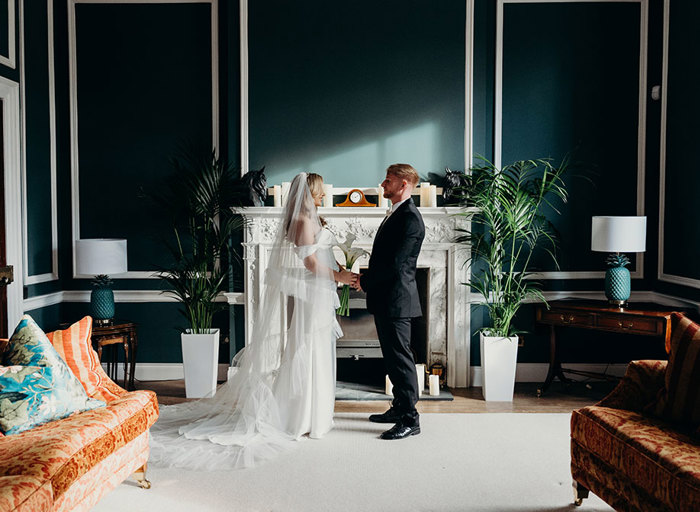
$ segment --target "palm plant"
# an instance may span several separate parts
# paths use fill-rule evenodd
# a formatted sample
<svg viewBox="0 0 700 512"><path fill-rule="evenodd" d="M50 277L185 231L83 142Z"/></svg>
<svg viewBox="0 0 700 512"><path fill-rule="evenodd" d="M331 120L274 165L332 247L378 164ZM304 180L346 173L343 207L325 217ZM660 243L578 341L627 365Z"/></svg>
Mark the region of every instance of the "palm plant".
<svg viewBox="0 0 700 512"><path fill-rule="evenodd" d="M490 336L509 337L517 334L512 324L515 315L526 300L532 298L545 302L540 283L532 279L532 257L538 247L544 249L558 268L555 231L543 213L544 206L551 208L556 214L560 214L553 199L566 203L568 195L562 177L568 167L566 159L556 168L549 159L518 161L499 169L485 159L482 165L472 168L471 173L464 178L465 184L460 190L461 204L467 207L460 215L470 218L471 226L470 230L461 230L456 241L470 245L471 252L466 264L472 269L468 285L482 296L483 300L480 305L487 308L493 327L481 329Z"/></svg>
<svg viewBox="0 0 700 512"><path fill-rule="evenodd" d="M243 219L231 210L235 190L238 180L233 168L213 153L202 158L190 153L172 161L175 172L165 192L156 197L160 203L172 212L174 224L174 244L167 244L174 258L174 265L159 271L158 276L171 288L165 292L176 298L185 307L180 311L185 317L192 334L207 333L211 329L214 313L226 307L225 303L217 302L218 295L226 289L228 272L228 260L238 257L230 249L229 243L232 233L243 226Z"/></svg>

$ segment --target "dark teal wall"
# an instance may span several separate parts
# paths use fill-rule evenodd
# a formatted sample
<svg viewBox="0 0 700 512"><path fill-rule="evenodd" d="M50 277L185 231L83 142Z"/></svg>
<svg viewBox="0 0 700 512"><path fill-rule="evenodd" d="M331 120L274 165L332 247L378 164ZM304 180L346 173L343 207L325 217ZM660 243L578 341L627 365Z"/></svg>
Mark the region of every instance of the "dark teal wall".
<svg viewBox="0 0 700 512"><path fill-rule="evenodd" d="M557 3L553 4L505 4L504 9L503 76L503 163L532 158L549 157L559 160L568 154L576 165L566 180L572 194L560 217L547 210L560 234L560 266L565 271L590 271L604 269L602 257L590 250L590 237L580 235L590 233L592 215L636 215L638 145L640 6L635 3ZM557 269L544 255L534 261L538 267L548 271ZM591 182L575 177L579 173Z"/></svg>
<svg viewBox="0 0 700 512"><path fill-rule="evenodd" d="M29 276L51 273L53 269L52 260L51 162L51 148L50 87L48 31L48 16L46 2L35 2L24 11L24 38L25 62L24 77L24 111L26 127L25 151L26 162L27 238L26 242L27 258L27 272Z"/></svg>
<svg viewBox="0 0 700 512"><path fill-rule="evenodd" d="M700 14L700 6L695 2L672 2L670 8L670 26L667 94L668 92L666 135L664 232L665 236L663 249L664 259L664 273L700 281L700 239L697 235L699 214L697 206L700 187L700 173L696 171L695 153L699 132L697 122L700 112L700 102L697 97L697 82L700 77L700 71L693 56L700 50L700 42L696 36L694 24Z"/></svg>
<svg viewBox="0 0 700 512"><path fill-rule="evenodd" d="M265 165L269 183L288 181L301 170L317 172L335 186L374 186L382 180L387 166L398 161L412 163L422 175L443 168L464 168L464 117L465 3L460 0L429 2L417 0L359 1L341 3L316 0L289 2L282 0L259 0L249 3L250 166L255 169Z"/></svg>
<svg viewBox="0 0 700 512"><path fill-rule="evenodd" d="M80 180L80 237L85 238L107 237L128 238L129 270L154 270L168 261L164 254L161 238L170 236L170 221L159 209L149 208L145 195L164 187L172 173L169 161L185 145L191 144L210 152L212 119L211 70L211 8L209 4L110 4L77 4L76 9L77 42L78 134Z"/></svg>
<svg viewBox="0 0 700 512"><path fill-rule="evenodd" d="M278 183L302 169L320 172L335 186L374 185L388 163L401 160L417 164L422 174L448 166L460 169L464 166L465 7L462 1L361 2L340 6L314 0L292 3L275 0L249 1L250 87L250 166L267 166L269 183ZM182 140L200 139L210 145L210 24L208 4L77 5L81 236L122 236L128 238L130 270L148 270L165 260L158 236L169 233L169 222L148 207L141 191L168 179L168 160ZM571 200L557 224L562 231L562 271L604 270L603 256L592 253L589 247L591 214L635 214L636 197L639 6L633 3L506 4L504 22L503 161L571 153L588 180L570 179ZM688 190L698 189L688 149L694 139L692 80L681 80L694 69L682 64L693 47L692 6L677 6L671 34L667 184L667 270L689 278L697 275L698 247L681 230L695 214L686 208ZM30 286L29 297L59 290L90 289L89 281L71 279L70 138L67 13L64 0L55 0L55 43L58 159L60 282ZM495 1L476 0L474 30L473 151L492 159L494 139ZM220 138L223 152L235 165L240 161L238 5L220 1ZM117 304L117 315L139 323L140 362L178 362L181 356L176 328L183 325L175 303ZM646 202L650 226L644 280L634 280L635 290L658 290L700 301L700 290L655 282L655 273L660 103L648 100ZM638 347L631 342L572 334L569 360L592 362L614 342L613 360L651 355L655 347ZM518 317L520 327L530 332L518 358L522 362L545 362L548 358L547 333L534 330L532 306L526 306ZM650 1L649 87L661 80L661 0ZM73 322L88 312L88 303L68 303L35 311L49 322ZM546 281L546 290L603 290L602 279ZM153 280L118 280L115 289L160 289L161 283ZM37 132L27 140L37 148L47 148L46 134ZM41 89L32 91L27 106L46 102ZM242 310L237 307L234 331L242 341ZM472 314L473 329L483 326L483 311ZM472 364L479 364L477 337L472 344ZM35 114L37 127L45 124L46 109ZM224 315L216 320L227 336L229 323ZM28 174L37 180L45 167L39 165ZM42 269L42 258L32 256L31 264ZM30 65L36 78L43 67ZM30 213L43 219L41 209Z"/></svg>

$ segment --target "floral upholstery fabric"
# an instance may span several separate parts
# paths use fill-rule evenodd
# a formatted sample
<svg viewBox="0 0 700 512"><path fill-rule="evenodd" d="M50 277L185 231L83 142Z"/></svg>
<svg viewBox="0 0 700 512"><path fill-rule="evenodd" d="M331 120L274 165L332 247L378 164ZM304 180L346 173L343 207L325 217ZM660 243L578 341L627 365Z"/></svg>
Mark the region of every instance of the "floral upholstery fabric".
<svg viewBox="0 0 700 512"><path fill-rule="evenodd" d="M691 424L697 427L700 423L700 326L681 314L673 313L672 320L669 361L665 376L665 384L656 401L650 405L649 410L654 415L673 422Z"/></svg>
<svg viewBox="0 0 700 512"><path fill-rule="evenodd" d="M0 476L19 475L33 476L51 482L54 500L58 500L70 486L103 460L144 433L157 420L158 408L155 393L148 391L138 391L125 394L105 407L84 412L28 430L17 436L7 436L0 441Z"/></svg>
<svg viewBox="0 0 700 512"><path fill-rule="evenodd" d="M51 510L53 501L51 486L49 482L46 482L39 478L22 475L12 475L8 476L0 476L0 510L4 511L23 512L34 512L47 510Z"/></svg>
<svg viewBox="0 0 700 512"><path fill-rule="evenodd" d="M630 364L626 375L617 388L599 404L574 411L571 420L572 458L572 477L602 498L618 511L677 511L700 510L700 444L690 436L691 430L672 426L663 420L649 416L645 411L645 407L663 385L666 365L656 361L638 361Z"/></svg>
<svg viewBox="0 0 700 512"><path fill-rule="evenodd" d="M65 329L47 333L47 337L60 356L64 360L83 387L89 397L108 402L114 400L126 392L111 381L104 371L96 354L91 345L92 319L89 315Z"/></svg>
<svg viewBox="0 0 700 512"><path fill-rule="evenodd" d="M88 512L105 495L130 476L147 462L149 454L149 432L144 432L135 439L112 453L102 461L98 463L72 484L68 490L54 502L54 512Z"/></svg>

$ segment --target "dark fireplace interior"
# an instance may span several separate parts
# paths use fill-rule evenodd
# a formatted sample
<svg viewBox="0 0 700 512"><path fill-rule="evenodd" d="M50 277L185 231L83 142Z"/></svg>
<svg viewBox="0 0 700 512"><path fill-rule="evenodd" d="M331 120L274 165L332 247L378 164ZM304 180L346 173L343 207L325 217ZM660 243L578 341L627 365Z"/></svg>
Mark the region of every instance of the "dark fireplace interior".
<svg viewBox="0 0 700 512"><path fill-rule="evenodd" d="M346 317L337 317L345 335L337 341L337 381L384 387L384 378L386 373L372 314L367 311L364 292L351 290L350 301L350 315ZM416 279L423 316L413 319L411 346L416 363L428 363L428 312L429 282L429 268L417 268Z"/></svg>

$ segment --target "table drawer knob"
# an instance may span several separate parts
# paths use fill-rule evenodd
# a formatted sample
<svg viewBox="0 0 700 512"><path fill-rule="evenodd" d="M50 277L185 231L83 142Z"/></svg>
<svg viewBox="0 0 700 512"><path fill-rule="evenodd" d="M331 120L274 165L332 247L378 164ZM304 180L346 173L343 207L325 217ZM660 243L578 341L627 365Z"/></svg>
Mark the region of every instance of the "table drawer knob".
<svg viewBox="0 0 700 512"><path fill-rule="evenodd" d="M630 329L634 327L634 322L629 321L631 322L626 323L622 321L618 321L618 326L623 329Z"/></svg>
<svg viewBox="0 0 700 512"><path fill-rule="evenodd" d="M567 318L564 314L560 314L560 319L563 323L568 324L573 322L574 321L574 317L573 315L569 315Z"/></svg>

